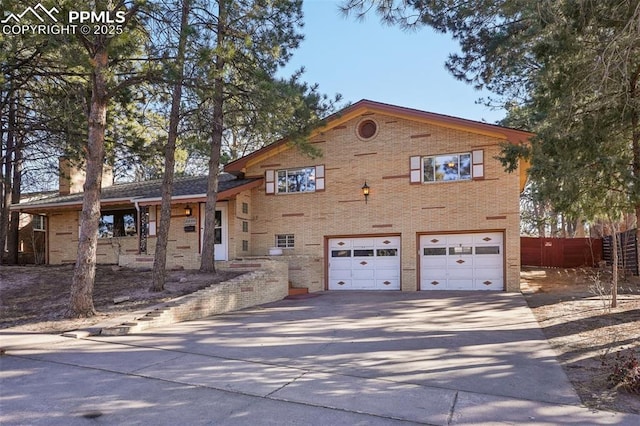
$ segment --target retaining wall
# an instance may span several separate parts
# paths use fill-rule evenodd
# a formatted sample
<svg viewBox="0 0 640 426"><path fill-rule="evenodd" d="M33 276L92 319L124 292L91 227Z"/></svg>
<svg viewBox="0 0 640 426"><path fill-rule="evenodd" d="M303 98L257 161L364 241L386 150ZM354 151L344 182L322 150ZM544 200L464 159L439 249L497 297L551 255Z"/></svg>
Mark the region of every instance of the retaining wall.
<svg viewBox="0 0 640 426"><path fill-rule="evenodd" d="M222 283L212 285L206 288L154 307L145 312L140 313L135 319L115 326L102 329L100 335L121 335L141 331L148 328L161 326L189 320L200 319L209 316L242 309L280 300L288 295L288 266L287 262L260 259L258 260L228 262L229 269L247 271L247 273Z"/></svg>

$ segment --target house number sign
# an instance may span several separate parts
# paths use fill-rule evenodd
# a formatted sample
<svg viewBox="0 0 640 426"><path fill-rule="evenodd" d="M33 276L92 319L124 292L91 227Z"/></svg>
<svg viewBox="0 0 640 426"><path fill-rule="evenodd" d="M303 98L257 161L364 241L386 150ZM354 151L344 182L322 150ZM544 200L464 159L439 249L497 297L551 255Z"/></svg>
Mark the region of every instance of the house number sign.
<svg viewBox="0 0 640 426"><path fill-rule="evenodd" d="M184 224L184 232L195 232L196 230L196 218L192 217L190 217L185 219Z"/></svg>

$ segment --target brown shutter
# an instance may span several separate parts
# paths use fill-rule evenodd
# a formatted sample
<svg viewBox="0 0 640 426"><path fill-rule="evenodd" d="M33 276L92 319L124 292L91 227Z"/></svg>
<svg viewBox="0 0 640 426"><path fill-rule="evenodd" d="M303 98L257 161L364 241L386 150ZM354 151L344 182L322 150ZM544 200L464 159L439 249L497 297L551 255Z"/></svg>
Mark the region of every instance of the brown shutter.
<svg viewBox="0 0 640 426"><path fill-rule="evenodd" d="M484 150L473 150L472 153L472 173L473 179L485 179L484 170Z"/></svg>
<svg viewBox="0 0 640 426"><path fill-rule="evenodd" d="M275 189L276 191L275 184L275 170L266 170L265 173L265 190L266 194L275 194Z"/></svg>
<svg viewBox="0 0 640 426"><path fill-rule="evenodd" d="M410 183L413 184L421 183L422 181L421 177L422 173L421 166L422 162L420 156L411 156L410 159Z"/></svg>
<svg viewBox="0 0 640 426"><path fill-rule="evenodd" d="M316 192L323 191L325 190L325 166L323 165L319 165L315 167L316 189L315 187Z"/></svg>

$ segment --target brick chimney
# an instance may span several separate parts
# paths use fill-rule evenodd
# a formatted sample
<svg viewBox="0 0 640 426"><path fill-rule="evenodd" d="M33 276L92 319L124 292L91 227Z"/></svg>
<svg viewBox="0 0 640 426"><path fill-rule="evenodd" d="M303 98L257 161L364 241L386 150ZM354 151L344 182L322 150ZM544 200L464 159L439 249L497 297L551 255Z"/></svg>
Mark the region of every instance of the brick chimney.
<svg viewBox="0 0 640 426"><path fill-rule="evenodd" d="M66 157L59 157L59 195L68 195L83 192L83 186L86 178L86 174L84 170L77 167ZM104 188L113 185L114 181L113 176L113 169L109 166L105 165L103 168L102 179L102 187Z"/></svg>

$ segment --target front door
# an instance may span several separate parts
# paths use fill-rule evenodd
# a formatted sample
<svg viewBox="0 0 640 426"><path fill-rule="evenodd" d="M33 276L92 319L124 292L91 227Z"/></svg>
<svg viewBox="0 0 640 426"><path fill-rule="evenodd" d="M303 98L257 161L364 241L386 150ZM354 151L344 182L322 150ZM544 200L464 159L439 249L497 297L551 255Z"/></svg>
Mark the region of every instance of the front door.
<svg viewBox="0 0 640 426"><path fill-rule="evenodd" d="M216 208L215 237L215 250L214 254L215 260L228 260L228 231L227 208L227 204L217 203ZM205 210L206 203L200 203L200 237L201 245L204 240Z"/></svg>

